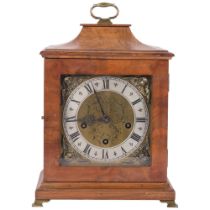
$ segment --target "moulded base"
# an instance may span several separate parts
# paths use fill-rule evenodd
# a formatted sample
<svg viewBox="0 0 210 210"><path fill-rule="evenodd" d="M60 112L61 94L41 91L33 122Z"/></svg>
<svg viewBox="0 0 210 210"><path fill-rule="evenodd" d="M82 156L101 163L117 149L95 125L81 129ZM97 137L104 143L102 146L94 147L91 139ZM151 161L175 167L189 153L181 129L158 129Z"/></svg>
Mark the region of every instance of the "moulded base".
<svg viewBox="0 0 210 210"><path fill-rule="evenodd" d="M43 172L41 172L38 183L35 193L35 201L32 206L36 207L41 206L43 202L46 202L52 199L83 199L114 200L159 200L167 203L167 207L178 207L175 202L175 192L172 186L168 180L166 183L118 183L82 182L75 183L63 182L43 182Z"/></svg>

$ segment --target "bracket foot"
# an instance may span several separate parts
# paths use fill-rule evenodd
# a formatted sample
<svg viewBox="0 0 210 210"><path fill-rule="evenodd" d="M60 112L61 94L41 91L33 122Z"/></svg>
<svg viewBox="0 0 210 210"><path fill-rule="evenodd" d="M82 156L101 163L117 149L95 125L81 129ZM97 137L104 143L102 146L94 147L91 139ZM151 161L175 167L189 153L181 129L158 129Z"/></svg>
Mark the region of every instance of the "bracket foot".
<svg viewBox="0 0 210 210"><path fill-rule="evenodd" d="M32 207L43 207L43 203L45 202L49 202L51 200L45 199L46 200L40 199L36 199L32 205Z"/></svg>
<svg viewBox="0 0 210 210"><path fill-rule="evenodd" d="M178 208L178 206L175 202L175 200L160 200L160 202L165 203L167 203L167 207Z"/></svg>

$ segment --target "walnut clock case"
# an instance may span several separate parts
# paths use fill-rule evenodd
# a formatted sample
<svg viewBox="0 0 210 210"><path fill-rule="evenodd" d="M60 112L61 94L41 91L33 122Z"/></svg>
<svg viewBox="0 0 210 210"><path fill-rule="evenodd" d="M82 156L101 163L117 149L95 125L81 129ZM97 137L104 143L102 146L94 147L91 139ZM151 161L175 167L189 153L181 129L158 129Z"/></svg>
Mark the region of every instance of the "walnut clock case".
<svg viewBox="0 0 210 210"><path fill-rule="evenodd" d="M110 20L118 15L119 11L115 5L107 3L103 3L92 6L91 15L99 20L98 24L82 24L82 29L79 35L71 42L61 45L48 47L40 53L44 58L44 168L41 173L35 193L35 201L33 206L42 206L42 203L51 199L126 199L149 200L159 200L167 203L169 207L176 207L175 200L175 192L167 177L167 127L169 76L168 63L173 54L168 51L146 45L138 41L131 32L130 25L122 24L118 25L112 24ZM93 13L94 7L106 7L113 6L118 11L116 15L107 19L96 17Z"/></svg>

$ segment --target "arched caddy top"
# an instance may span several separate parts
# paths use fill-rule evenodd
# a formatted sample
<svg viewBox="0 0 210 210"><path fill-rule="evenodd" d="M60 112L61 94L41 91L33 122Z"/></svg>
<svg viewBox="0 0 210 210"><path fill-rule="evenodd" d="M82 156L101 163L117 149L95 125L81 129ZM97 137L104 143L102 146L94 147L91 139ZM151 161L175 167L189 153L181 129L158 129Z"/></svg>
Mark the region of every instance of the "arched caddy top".
<svg viewBox="0 0 210 210"><path fill-rule="evenodd" d="M46 58L82 58L115 59L169 59L174 55L168 51L160 48L150 46L142 43L135 38L130 29L130 25L126 24L101 25L99 24L82 24L82 29L78 36L73 40L67 43L48 47L42 51L41 50L41 55Z"/></svg>

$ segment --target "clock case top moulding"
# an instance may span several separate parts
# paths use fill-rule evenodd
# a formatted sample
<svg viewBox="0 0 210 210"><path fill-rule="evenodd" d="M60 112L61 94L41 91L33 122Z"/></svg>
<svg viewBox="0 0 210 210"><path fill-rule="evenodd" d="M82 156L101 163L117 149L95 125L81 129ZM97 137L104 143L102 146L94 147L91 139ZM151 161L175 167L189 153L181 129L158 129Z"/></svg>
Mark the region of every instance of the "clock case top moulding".
<svg viewBox="0 0 210 210"><path fill-rule="evenodd" d="M117 59L170 59L174 55L168 51L157 47L153 47L142 43L134 37L130 29L131 24L81 24L83 27L80 33L73 41L63 44L59 45L51 46L42 51L41 55L46 58L78 58Z"/></svg>
<svg viewBox="0 0 210 210"><path fill-rule="evenodd" d="M174 55L166 50L146 45L137 40L132 33L128 24L82 24L82 29L79 35L72 41L65 44L55 46L51 46L43 50L41 54L45 59L45 66L44 75L45 79L44 100L44 168L40 175L39 181L36 189L34 206L41 206L43 202L52 199L116 199L159 200L167 202L169 206L176 206L174 202L175 198L175 192L167 178L167 158L168 154L167 145L168 86L168 61ZM122 167L94 166L86 167L78 166L74 167L62 166L59 164L59 160L61 152L61 110L60 106L61 94L61 88L60 79L62 75L115 75L119 76L130 75L139 75L148 76L152 78L151 91L151 103L150 116L151 122L150 126L151 150L152 158L150 166L142 167Z"/></svg>

